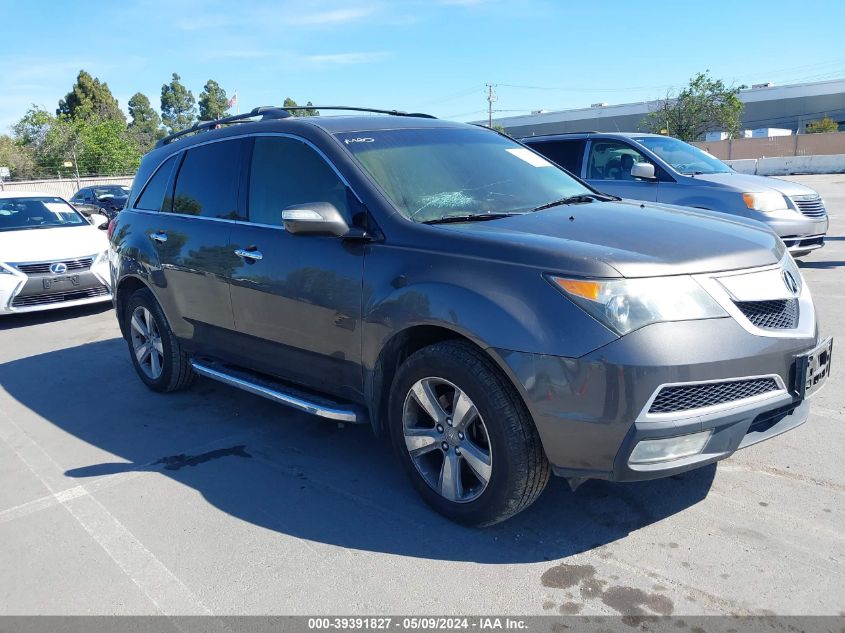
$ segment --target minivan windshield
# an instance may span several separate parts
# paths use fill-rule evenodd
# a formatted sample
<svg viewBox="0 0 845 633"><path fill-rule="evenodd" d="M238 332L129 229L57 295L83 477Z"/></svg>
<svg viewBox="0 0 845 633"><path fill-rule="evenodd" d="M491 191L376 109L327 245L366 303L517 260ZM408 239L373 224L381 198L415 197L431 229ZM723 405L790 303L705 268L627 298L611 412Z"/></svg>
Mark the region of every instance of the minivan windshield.
<svg viewBox="0 0 845 633"><path fill-rule="evenodd" d="M12 198L0 198L0 232L5 231L89 225L87 221L74 209L62 199L57 197L16 197Z"/></svg>
<svg viewBox="0 0 845 633"><path fill-rule="evenodd" d="M673 167L678 172L689 175L696 174L732 173L732 171L728 166L710 154L696 147L674 138L657 136L649 136L647 137L635 137L634 140L649 149Z"/></svg>
<svg viewBox="0 0 845 633"><path fill-rule="evenodd" d="M425 128L421 129L398 129L341 133L336 136L384 191L402 215L417 222L435 222L450 218L490 216L494 217L529 212L554 201L594 195L592 191L538 154L494 132L473 128Z"/></svg>

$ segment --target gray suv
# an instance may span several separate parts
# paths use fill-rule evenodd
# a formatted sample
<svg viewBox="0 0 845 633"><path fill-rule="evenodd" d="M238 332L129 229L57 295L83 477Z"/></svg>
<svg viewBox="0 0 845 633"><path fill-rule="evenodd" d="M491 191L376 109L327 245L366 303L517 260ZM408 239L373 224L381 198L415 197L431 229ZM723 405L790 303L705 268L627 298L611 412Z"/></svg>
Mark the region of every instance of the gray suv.
<svg viewBox="0 0 845 633"><path fill-rule="evenodd" d="M490 525L525 509L541 494L552 473L567 478L573 487L590 478L629 482L671 475L720 460L740 449L798 426L808 418L809 397L829 376L831 340L821 338L809 289L781 240L758 223L687 209L620 200L604 195L516 141L493 131L419 115L290 117L284 108L265 108L199 126L163 140L141 163L127 206L109 225L115 311L138 377L154 392L188 388L197 374L333 421L371 425L376 434L389 436L399 462L422 497L444 516L471 525Z"/></svg>
<svg viewBox="0 0 845 633"><path fill-rule="evenodd" d="M600 133L596 132L529 137L522 141L598 189L624 198L701 208L754 219L766 223L782 239L793 256L800 257L823 246L828 226L828 218L824 203L817 192L802 185L778 179L737 173L727 165L701 149L674 138L646 133Z"/></svg>

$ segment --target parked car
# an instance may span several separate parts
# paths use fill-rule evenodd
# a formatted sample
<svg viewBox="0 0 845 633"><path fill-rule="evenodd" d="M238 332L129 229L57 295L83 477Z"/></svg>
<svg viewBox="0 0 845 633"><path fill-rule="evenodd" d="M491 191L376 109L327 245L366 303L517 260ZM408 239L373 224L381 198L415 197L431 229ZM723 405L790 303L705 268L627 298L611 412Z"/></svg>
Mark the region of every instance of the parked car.
<svg viewBox="0 0 845 633"><path fill-rule="evenodd" d="M94 227L64 199L47 193L7 191L0 193L0 315L82 305L111 300L110 278L107 254L108 244L105 232Z"/></svg>
<svg viewBox="0 0 845 633"><path fill-rule="evenodd" d="M423 499L449 518L472 525L490 525L525 509L542 493L552 471L576 485L590 478L631 481L671 475L723 459L735 451L793 428L807 420L810 396L828 376L832 340L820 338L809 288L781 240L757 222L690 209L613 200L516 142L491 130L414 115L289 117L283 109L264 108L169 137L143 158L126 208L110 225L116 315L138 377L154 392L187 388L197 374L331 420L371 424L376 433L389 435L399 461Z"/></svg>
<svg viewBox="0 0 845 633"><path fill-rule="evenodd" d="M819 194L809 187L779 179L737 173L726 164L697 147L667 136L639 133L600 133L596 132L529 137L520 140L601 191L631 199L680 205L716 211L758 220L770 226L783 240L793 256L800 257L823 246L828 227L828 218L824 203Z"/></svg>
<svg viewBox="0 0 845 633"><path fill-rule="evenodd" d="M129 191L129 187L121 185L101 185L82 188L75 193L70 202L79 209L79 205L83 205L97 207L110 219L114 217L125 205L128 198Z"/></svg>

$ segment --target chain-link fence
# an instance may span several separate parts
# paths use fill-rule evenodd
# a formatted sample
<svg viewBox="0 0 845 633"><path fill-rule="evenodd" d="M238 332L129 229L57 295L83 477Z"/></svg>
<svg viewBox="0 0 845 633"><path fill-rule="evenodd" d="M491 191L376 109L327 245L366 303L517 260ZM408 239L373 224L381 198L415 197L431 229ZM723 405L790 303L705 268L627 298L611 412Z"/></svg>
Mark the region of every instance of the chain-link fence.
<svg viewBox="0 0 845 633"><path fill-rule="evenodd" d="M82 187L107 184L131 186L134 175L123 175L121 176L89 176L67 179L62 178L15 181L5 181L0 177L0 191L13 191L46 193L69 199Z"/></svg>

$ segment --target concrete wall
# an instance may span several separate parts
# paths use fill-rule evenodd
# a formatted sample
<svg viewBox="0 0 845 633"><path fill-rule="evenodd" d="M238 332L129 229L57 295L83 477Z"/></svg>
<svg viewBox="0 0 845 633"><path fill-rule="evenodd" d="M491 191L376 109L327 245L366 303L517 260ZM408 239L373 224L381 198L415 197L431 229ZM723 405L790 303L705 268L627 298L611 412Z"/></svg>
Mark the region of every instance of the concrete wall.
<svg viewBox="0 0 845 633"><path fill-rule="evenodd" d="M719 141L706 141L692 143L722 160L755 159L766 157L799 156L807 156L841 154L845 153L845 131L820 134L805 134L789 136L779 136L763 138L742 138Z"/></svg>
<svg viewBox="0 0 845 633"><path fill-rule="evenodd" d="M845 154L833 154L831 155L796 156L732 160L726 161L732 168L741 173L754 174L765 176L777 176L795 174L822 174L845 173Z"/></svg>
<svg viewBox="0 0 845 633"><path fill-rule="evenodd" d="M67 199L71 198L78 189L86 186L111 184L131 186L133 179L132 175L123 177L81 177L79 181L63 179L0 182L0 191L12 191L48 193Z"/></svg>

